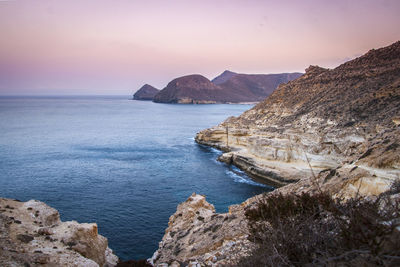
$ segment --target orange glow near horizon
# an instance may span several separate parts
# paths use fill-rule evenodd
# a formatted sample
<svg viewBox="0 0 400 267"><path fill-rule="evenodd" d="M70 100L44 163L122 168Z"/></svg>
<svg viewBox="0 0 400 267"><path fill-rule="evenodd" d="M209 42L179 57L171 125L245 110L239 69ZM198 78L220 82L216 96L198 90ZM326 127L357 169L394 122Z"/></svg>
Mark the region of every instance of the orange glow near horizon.
<svg viewBox="0 0 400 267"><path fill-rule="evenodd" d="M400 39L400 1L394 0L333 1L315 0L297 1L225 0L185 1L181 0L165 1L92 0L74 1L45 0L33 1L4 1L0 2L0 95L39 94L130 94L146 82L162 89L173 78L193 73L199 73L211 79L226 69L243 73L272 73L302 71L311 64L332 68L371 49L388 45Z"/></svg>

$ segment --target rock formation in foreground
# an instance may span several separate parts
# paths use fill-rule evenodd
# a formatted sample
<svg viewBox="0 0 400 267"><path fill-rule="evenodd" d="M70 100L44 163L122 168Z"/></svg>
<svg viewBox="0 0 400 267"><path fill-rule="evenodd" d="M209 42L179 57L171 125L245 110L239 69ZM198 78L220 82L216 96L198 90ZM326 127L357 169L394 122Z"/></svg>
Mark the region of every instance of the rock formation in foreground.
<svg viewBox="0 0 400 267"><path fill-rule="evenodd" d="M219 214L215 212L214 206L208 203L204 196L193 193L187 200L179 205L176 212L170 217L167 229L158 249L149 261L153 265L159 267L168 267L189 266L193 267L210 266L238 266L242 267L265 266L374 266L378 265L389 266L399 266L400 259L400 183L375 199L365 198L343 201L332 198L327 194L321 193L315 185L303 183L300 185L293 184L280 188L272 192L255 196L238 205L230 206L228 213ZM270 203L269 208L264 205Z"/></svg>
<svg viewBox="0 0 400 267"><path fill-rule="evenodd" d="M240 116L229 118L218 126L199 132L195 138L198 143L219 148L225 152L219 160L236 165L250 174L278 187L275 191L253 197L239 205L230 206L228 213L222 214L215 213L214 207L205 200L204 196L194 194L185 202L179 205L175 214L171 216L165 235L151 260L157 266L178 266L182 263L192 266L259 266L253 260L262 249L256 261L268 259L289 266L288 258L281 257L288 248L302 249L313 260L315 265L361 265L388 264L394 266L399 264L400 226L399 222L400 196L400 41L390 46L369 52L332 70L311 66L301 78L280 86L271 96ZM272 227L269 222L262 219L251 225L249 217L275 197L283 207L273 217L285 212L291 214L280 223L278 229ZM271 234L260 241L254 235L254 229L264 229ZM295 195L304 196L301 208L290 198ZM280 239L292 235L292 243L281 243ZM314 254L310 247L315 247L326 254ZM325 245L334 241L337 247L330 248ZM335 204L325 196L340 201ZM276 238L274 246L270 243L271 237ZM295 243L307 237L306 243ZM242 260L251 255L246 265ZM389 205L389 200L394 200L395 205ZM301 216L308 211L313 215ZM262 255L267 251L273 253ZM355 197L362 199L349 200ZM265 217L262 212L259 217Z"/></svg>
<svg viewBox="0 0 400 267"><path fill-rule="evenodd" d="M227 71L214 79L212 82L203 76L199 75L190 75L178 78L172 81L154 97L154 102L165 103L205 104L210 103L235 103L256 102L260 101L273 92L279 84L288 82L301 76L301 73L263 74L256 74L252 75L244 74L240 74Z"/></svg>
<svg viewBox="0 0 400 267"><path fill-rule="evenodd" d="M181 263L185 266L221 266L237 260L251 250L255 246L247 240L248 234L247 227L247 223L244 217L244 209L239 205L231 206L229 213L221 214L216 213L214 206L206 201L205 196L193 193L187 200L179 205L176 212L170 217L167 229L158 249L150 260L155 266L182 266Z"/></svg>
<svg viewBox="0 0 400 267"><path fill-rule="evenodd" d="M216 147L226 152L220 159L226 162L234 164L256 177L260 177L277 186L284 185L312 175L326 175L325 183L335 184L341 191L346 190L353 191L358 190L373 193L378 193L386 190L393 180L400 176L400 131L399 127L400 107L400 41L390 46L370 51L364 55L330 70L315 66L310 66L302 77L280 86L265 100L236 118L232 117L215 127L199 132L195 138L198 143Z"/></svg>
<svg viewBox="0 0 400 267"><path fill-rule="evenodd" d="M118 257L114 255L108 246L108 242L106 238L98 234L97 224L93 223L78 223L74 221L61 222L58 211L46 205L45 203L33 200L26 202L0 198L0 266L83 266L87 267L94 266L115 266L118 261Z"/></svg>
<svg viewBox="0 0 400 267"><path fill-rule="evenodd" d="M136 100L153 100L154 96L161 90L159 90L152 86L148 84L144 84L133 96L133 99Z"/></svg>

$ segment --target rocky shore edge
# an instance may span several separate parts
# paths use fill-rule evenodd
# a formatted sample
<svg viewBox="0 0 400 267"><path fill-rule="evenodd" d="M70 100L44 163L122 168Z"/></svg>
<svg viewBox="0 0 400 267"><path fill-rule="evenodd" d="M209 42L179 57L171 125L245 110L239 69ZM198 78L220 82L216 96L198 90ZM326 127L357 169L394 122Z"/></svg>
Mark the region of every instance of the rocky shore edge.
<svg viewBox="0 0 400 267"><path fill-rule="evenodd" d="M228 214L216 214L212 205L205 201L205 197L194 194L185 202L179 205L175 214L170 217L169 225L156 253L150 261L156 266L296 266L309 265L328 266L379 265L396 266L400 264L400 123L399 103L400 97L400 41L386 47L371 50L364 55L332 69L310 66L304 75L277 88L269 97L238 117L230 117L220 124L198 132L194 140L199 144L216 148L224 152L218 159L223 162L235 165L253 177L278 188L274 191L251 198L239 205L230 206Z"/></svg>
<svg viewBox="0 0 400 267"><path fill-rule="evenodd" d="M80 266L91 267L100 266L109 267L117 265L118 258L108 246L108 242L106 238L98 234L98 228L96 223L79 223L75 221L62 222L58 211L42 202L36 200L32 200L25 202L10 199L0 198L0 266Z"/></svg>

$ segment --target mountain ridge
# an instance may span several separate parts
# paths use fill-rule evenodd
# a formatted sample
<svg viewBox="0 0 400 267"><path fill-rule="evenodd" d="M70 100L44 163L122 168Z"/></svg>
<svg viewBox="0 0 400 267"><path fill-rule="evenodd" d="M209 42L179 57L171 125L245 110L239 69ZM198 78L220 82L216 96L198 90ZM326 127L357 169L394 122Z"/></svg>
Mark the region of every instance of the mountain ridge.
<svg viewBox="0 0 400 267"><path fill-rule="evenodd" d="M236 103L257 102L262 100L272 92L280 84L301 77L301 73L264 74L239 74L225 70L221 75L217 76L213 81L217 80L217 83L211 81L202 75L196 74L188 75L174 79L154 97L154 102L161 103L190 103L194 104L217 103Z"/></svg>

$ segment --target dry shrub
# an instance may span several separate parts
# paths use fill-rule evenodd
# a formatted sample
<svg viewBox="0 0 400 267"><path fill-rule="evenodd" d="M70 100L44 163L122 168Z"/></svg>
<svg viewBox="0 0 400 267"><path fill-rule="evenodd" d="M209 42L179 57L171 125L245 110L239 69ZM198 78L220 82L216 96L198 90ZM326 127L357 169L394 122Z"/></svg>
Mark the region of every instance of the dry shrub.
<svg viewBox="0 0 400 267"><path fill-rule="evenodd" d="M346 202L334 199L326 193L321 192L314 195L304 193L300 195L284 195L278 194L264 197L256 207L246 211L250 233L250 240L258 244L258 248L249 256L237 263L238 266L271 266L338 265L361 265L365 266L378 265L394 266L400 264L400 232L394 228L399 225L399 212L400 202L387 193L374 200L369 200L357 198Z"/></svg>

